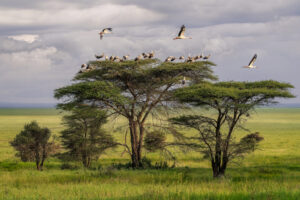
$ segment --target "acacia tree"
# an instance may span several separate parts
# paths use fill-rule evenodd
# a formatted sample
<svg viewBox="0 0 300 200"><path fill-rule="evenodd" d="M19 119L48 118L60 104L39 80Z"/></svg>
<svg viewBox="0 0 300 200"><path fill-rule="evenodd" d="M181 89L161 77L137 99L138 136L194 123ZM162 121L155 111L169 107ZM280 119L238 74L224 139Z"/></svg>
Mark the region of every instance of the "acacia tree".
<svg viewBox="0 0 300 200"><path fill-rule="evenodd" d="M190 63L162 63L156 59L144 59L146 60L133 61L131 60L122 62L102 61L95 61L88 63L95 70L76 75L74 79L75 83L71 85L55 90L55 97L59 99L63 99L64 103L58 105L58 107L67 110L73 107L79 103L92 103L102 109L106 109L113 114L127 118L130 136L130 145L124 144L124 145L131 157L132 167L137 168L142 165L141 161L143 144L143 140L145 132L145 125L149 117L159 105L170 108L175 104L167 103L171 98L170 92L177 88L182 86L181 81L183 77L187 77L191 83L198 83L208 79L216 79L212 74L211 68L214 64L207 61L202 61Z"/></svg>
<svg viewBox="0 0 300 200"><path fill-rule="evenodd" d="M113 147L117 145L114 141L111 135L107 134L101 127L107 122L107 115L105 111L95 109L89 106L79 106L79 107L72 109L72 113L63 117L63 122L67 128L61 132L61 136L63 145L67 150L66 154L70 157L81 161L84 167L90 167L92 160L97 160L102 153L109 148Z"/></svg>
<svg viewBox="0 0 300 200"><path fill-rule="evenodd" d="M197 130L200 137L193 137L201 142L200 148L206 157L210 159L214 178L224 176L228 162L234 158L245 154L255 150L257 143L263 139L258 133L249 134L243 138L238 142L233 139L233 134L235 129L242 126L241 122L250 116L252 110L257 106L261 106L275 103L274 98L290 98L295 97L287 90L294 87L287 83L282 83L270 80L269 81L247 82L221 82L213 84L209 83L195 85L185 88L179 89L173 93L179 101L190 104L197 107L202 106L208 107L213 113L194 115L185 115L170 119L175 124L182 125Z"/></svg>
<svg viewBox="0 0 300 200"><path fill-rule="evenodd" d="M50 155L56 153L59 148L59 147L54 141L50 142L49 141L51 134L50 130L47 128L42 128L37 124L38 123L34 121L28 124L25 124L24 129L17 135L16 136L12 142L9 143L19 152L15 155L19 157L20 157L22 161L26 162L27 161L35 161L37 169L37 170L42 171L45 159Z"/></svg>

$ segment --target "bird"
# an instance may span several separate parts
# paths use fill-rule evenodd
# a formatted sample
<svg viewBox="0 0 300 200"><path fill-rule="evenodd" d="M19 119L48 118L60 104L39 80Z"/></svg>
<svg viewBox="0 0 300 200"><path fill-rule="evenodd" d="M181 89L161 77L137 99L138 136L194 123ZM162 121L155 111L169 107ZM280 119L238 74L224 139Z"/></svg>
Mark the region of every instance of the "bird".
<svg viewBox="0 0 300 200"><path fill-rule="evenodd" d="M189 56L186 61L187 62L194 62L195 61L194 57Z"/></svg>
<svg viewBox="0 0 300 200"><path fill-rule="evenodd" d="M203 57L203 60L208 60L211 56L211 54L208 55Z"/></svg>
<svg viewBox="0 0 300 200"><path fill-rule="evenodd" d="M251 60L248 65L249 66L244 66L244 68L252 68L253 69L257 67L253 65L257 58L257 54L254 54L253 58Z"/></svg>
<svg viewBox="0 0 300 200"><path fill-rule="evenodd" d="M96 55L95 53L95 57L96 59L100 59L104 57L104 53L100 54L102 55Z"/></svg>
<svg viewBox="0 0 300 200"><path fill-rule="evenodd" d="M143 55L141 55L137 56L134 60L135 61L141 60L143 57Z"/></svg>
<svg viewBox="0 0 300 200"><path fill-rule="evenodd" d="M149 58L149 54L146 53L142 53L143 58L145 59Z"/></svg>
<svg viewBox="0 0 300 200"><path fill-rule="evenodd" d="M116 57L113 57L113 61L118 61L120 58L118 56L114 56Z"/></svg>
<svg viewBox="0 0 300 200"><path fill-rule="evenodd" d="M175 60L176 58L177 57L171 56L171 62Z"/></svg>
<svg viewBox="0 0 300 200"><path fill-rule="evenodd" d="M148 56L149 59L153 58L155 54L154 51L151 51L149 54L149 58Z"/></svg>
<svg viewBox="0 0 300 200"><path fill-rule="evenodd" d="M184 85L186 82L186 77L184 76L182 81L182 85Z"/></svg>
<svg viewBox="0 0 300 200"><path fill-rule="evenodd" d="M130 55L124 55L123 57L123 61L128 60L129 56Z"/></svg>
<svg viewBox="0 0 300 200"><path fill-rule="evenodd" d="M177 37L173 38L173 40L180 39L191 39L193 38L189 37L184 36L185 31L185 27L186 26L182 25Z"/></svg>
<svg viewBox="0 0 300 200"><path fill-rule="evenodd" d="M81 69L86 68L88 66L86 64L82 64L81 67Z"/></svg>
<svg viewBox="0 0 300 200"><path fill-rule="evenodd" d="M194 60L197 60L201 58L201 57L202 56L198 55L194 57Z"/></svg>
<svg viewBox="0 0 300 200"><path fill-rule="evenodd" d="M170 62L173 56L168 56L165 60L165 62Z"/></svg>
<svg viewBox="0 0 300 200"><path fill-rule="evenodd" d="M108 56L105 56L105 59L106 61L110 59L109 58Z"/></svg>
<svg viewBox="0 0 300 200"><path fill-rule="evenodd" d="M102 39L104 34L112 33L112 28L104 28L99 34L100 36L101 41Z"/></svg>
<svg viewBox="0 0 300 200"><path fill-rule="evenodd" d="M180 55L179 60L182 60L186 57L182 56L181 56Z"/></svg>
<svg viewBox="0 0 300 200"><path fill-rule="evenodd" d="M114 60L114 56L112 56L114 55L110 56L109 60L112 61Z"/></svg>

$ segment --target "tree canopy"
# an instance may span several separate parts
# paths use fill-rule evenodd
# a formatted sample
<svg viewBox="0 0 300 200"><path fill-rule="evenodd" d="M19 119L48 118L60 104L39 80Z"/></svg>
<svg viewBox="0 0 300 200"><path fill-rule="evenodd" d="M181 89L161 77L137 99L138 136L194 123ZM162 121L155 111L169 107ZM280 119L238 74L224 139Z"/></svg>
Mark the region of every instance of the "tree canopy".
<svg viewBox="0 0 300 200"><path fill-rule="evenodd" d="M172 91L183 86L181 81L185 76L188 80L188 84L200 83L206 80L215 80L216 78L213 74L211 68L214 64L208 61L202 61L189 63L183 62L179 63L161 62L157 59L143 59L145 60L133 61L131 60L122 62L102 61L93 61L88 63L94 70L76 75L74 79L74 84L55 90L55 97L64 101L57 107L67 110L80 104L93 104L100 108L105 109L112 114L123 116L128 120L128 125L130 132L130 147L126 146L131 157L133 167L139 167L141 158L145 128L145 124L148 118L153 112L157 106L161 106L170 108L173 107L175 102L171 103L166 103L172 101Z"/></svg>

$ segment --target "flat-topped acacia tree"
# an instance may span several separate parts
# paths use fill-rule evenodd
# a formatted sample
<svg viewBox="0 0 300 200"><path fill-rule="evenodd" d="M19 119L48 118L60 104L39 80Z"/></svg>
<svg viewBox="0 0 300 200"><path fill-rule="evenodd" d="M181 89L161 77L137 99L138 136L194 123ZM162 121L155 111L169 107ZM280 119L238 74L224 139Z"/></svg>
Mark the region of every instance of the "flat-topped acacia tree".
<svg viewBox="0 0 300 200"><path fill-rule="evenodd" d="M94 70L76 75L74 79L74 84L55 90L55 98L65 100L57 107L67 110L79 104L92 104L101 109L105 109L113 114L125 117L128 121L128 125L130 134L130 146L124 144L131 157L132 167L135 168L141 167L141 163L143 144L143 140L145 132L145 124L150 114L154 112L157 107L165 106L169 109L176 105L170 102L172 98L171 92L178 87L183 87L181 80L185 77L189 80L189 84L199 84L206 80L212 80L216 79L211 69L214 64L208 61L190 62L192 63L182 62L178 63L162 62L157 59L146 59L137 61L130 60L122 62L102 61L92 61L88 63Z"/></svg>
<svg viewBox="0 0 300 200"><path fill-rule="evenodd" d="M208 113L202 113L198 115L184 115L170 119L173 123L197 130L200 136L193 139L199 139L202 152L206 157L210 159L214 177L221 177L225 175L225 171L227 167L228 162L235 158L255 150L257 143L263 139L258 133L253 133L244 137L239 141L235 141L233 134L235 129L241 126L241 120L249 117L251 113L256 107L276 103L274 98L290 98L294 97L288 90L294 87L287 83L282 83L270 80L268 81L246 82L230 82L208 83L196 84L192 86L176 90L174 94L180 102L187 103L197 107L207 107L214 112Z"/></svg>

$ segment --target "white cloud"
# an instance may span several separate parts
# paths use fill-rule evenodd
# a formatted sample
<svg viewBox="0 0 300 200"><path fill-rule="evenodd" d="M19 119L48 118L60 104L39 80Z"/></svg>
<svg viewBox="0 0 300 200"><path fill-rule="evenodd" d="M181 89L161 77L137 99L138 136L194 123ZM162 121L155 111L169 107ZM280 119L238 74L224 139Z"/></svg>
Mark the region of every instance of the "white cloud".
<svg viewBox="0 0 300 200"><path fill-rule="evenodd" d="M8 38L18 41L23 41L28 43L32 43L36 41L39 37L39 35L25 34L21 35L18 35L8 36Z"/></svg>

